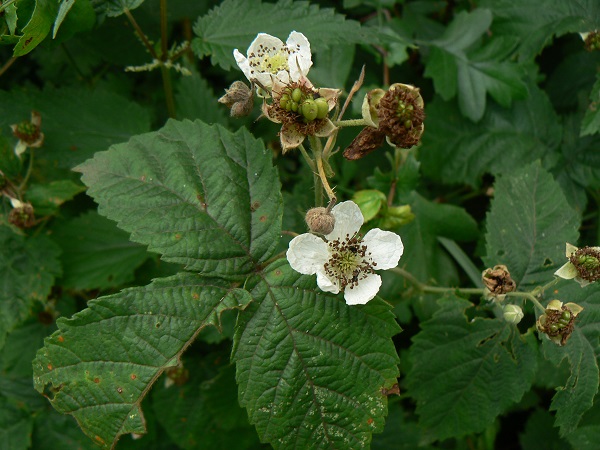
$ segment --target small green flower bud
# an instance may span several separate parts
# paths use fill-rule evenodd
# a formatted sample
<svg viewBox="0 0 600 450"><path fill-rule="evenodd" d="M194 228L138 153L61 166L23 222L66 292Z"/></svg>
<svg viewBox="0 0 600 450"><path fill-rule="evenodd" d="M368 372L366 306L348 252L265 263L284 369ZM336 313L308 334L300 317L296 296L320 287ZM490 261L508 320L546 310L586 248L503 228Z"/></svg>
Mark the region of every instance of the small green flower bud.
<svg viewBox="0 0 600 450"><path fill-rule="evenodd" d="M503 309L503 314L504 320L508 322L516 325L521 321L524 316L524 314L522 310L519 306L511 304L506 304Z"/></svg>
<svg viewBox="0 0 600 450"><path fill-rule="evenodd" d="M302 104L301 113L304 118L308 121L314 121L317 117L318 111L318 107L315 101L310 99L306 99Z"/></svg>
<svg viewBox="0 0 600 450"><path fill-rule="evenodd" d="M329 105L325 99L323 98L316 98L315 102L317 106L317 119L323 119L328 116L329 109Z"/></svg>
<svg viewBox="0 0 600 450"><path fill-rule="evenodd" d="M302 99L302 92L300 88L296 88L292 91L291 95L291 99L292 98L294 102L299 103Z"/></svg>
<svg viewBox="0 0 600 450"><path fill-rule="evenodd" d="M316 207L311 209L306 213L305 220L311 232L326 235L332 232L335 224L335 218L326 208L322 207Z"/></svg>

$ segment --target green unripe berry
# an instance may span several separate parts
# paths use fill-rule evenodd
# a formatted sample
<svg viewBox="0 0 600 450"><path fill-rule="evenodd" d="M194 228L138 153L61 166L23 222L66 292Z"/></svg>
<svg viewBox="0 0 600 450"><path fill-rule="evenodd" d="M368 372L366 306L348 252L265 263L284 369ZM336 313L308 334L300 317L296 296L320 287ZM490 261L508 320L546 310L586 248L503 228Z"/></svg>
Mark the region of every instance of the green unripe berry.
<svg viewBox="0 0 600 450"><path fill-rule="evenodd" d="M551 324L549 327L550 331L553 332L557 332L559 330L559 326L556 324Z"/></svg>
<svg viewBox="0 0 600 450"><path fill-rule="evenodd" d="M561 317L561 319L566 321L570 321L571 317L571 313L568 311L563 311Z"/></svg>
<svg viewBox="0 0 600 450"><path fill-rule="evenodd" d="M307 99L302 103L301 108L301 113L304 118L308 121L314 121L317 117L318 111L318 107L315 101L310 99Z"/></svg>
<svg viewBox="0 0 600 450"><path fill-rule="evenodd" d="M314 101L317 106L317 119L324 119L328 114L329 110L329 106L327 102L324 98L320 97L315 100Z"/></svg>
<svg viewBox="0 0 600 450"><path fill-rule="evenodd" d="M288 105L290 101L289 96L285 95L284 95L280 98L279 105L281 109L287 109L287 105Z"/></svg>
<svg viewBox="0 0 600 450"><path fill-rule="evenodd" d="M290 101L291 109L294 112L298 112L299 106L297 102L293 101L291 103Z"/></svg>
<svg viewBox="0 0 600 450"><path fill-rule="evenodd" d="M291 96L291 98L295 101L293 102L299 103L302 99L302 91L299 89L301 88L296 88L292 91Z"/></svg>
<svg viewBox="0 0 600 450"><path fill-rule="evenodd" d="M411 120L405 120L403 124L406 129L410 129L412 125L412 124Z"/></svg>

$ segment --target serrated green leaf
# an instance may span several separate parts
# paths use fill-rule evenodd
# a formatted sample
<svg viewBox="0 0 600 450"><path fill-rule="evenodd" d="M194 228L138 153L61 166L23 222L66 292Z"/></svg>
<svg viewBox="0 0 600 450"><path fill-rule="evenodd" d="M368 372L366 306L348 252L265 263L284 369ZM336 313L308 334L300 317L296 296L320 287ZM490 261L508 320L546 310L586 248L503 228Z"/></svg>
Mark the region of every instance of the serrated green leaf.
<svg viewBox="0 0 600 450"><path fill-rule="evenodd" d="M121 15L127 10L131 11L139 7L145 0L91 0L92 5L98 14L104 14L110 17L116 17Z"/></svg>
<svg viewBox="0 0 600 450"><path fill-rule="evenodd" d="M93 211L54 227L53 236L63 250L61 258L63 266L63 276L61 284L65 287L80 290L103 289L120 286L133 280L135 271L149 256L144 246L130 242L128 233L118 229L114 222L101 216Z"/></svg>
<svg viewBox="0 0 600 450"><path fill-rule="evenodd" d="M33 419L26 410L20 408L9 400L0 396L0 441L4 450L26 450L30 448L31 442L31 433L33 426Z"/></svg>
<svg viewBox="0 0 600 450"><path fill-rule="evenodd" d="M488 173L495 175L512 172L525 164L541 158L551 151L557 149L561 140L561 126L558 118L545 94L537 88L529 86L530 94L527 100L514 102L513 107L509 110L490 104L483 119L477 125L463 118L458 112L455 103L446 103L434 100L427 108L427 131L423 136L423 146L420 155L423 171L430 177L450 184L465 183L474 186L478 185L483 174Z"/></svg>
<svg viewBox="0 0 600 450"><path fill-rule="evenodd" d="M408 394L417 400L417 412L421 418L420 422L435 438L442 439L483 431L499 415L515 402L519 401L524 393L530 388L537 367L537 349L534 334L520 335L516 327L500 319L477 318L470 320L465 315L465 310L474 305L451 294L438 301L441 308L430 320L421 324L422 330L413 339L413 345L410 350L412 365L407 377Z"/></svg>
<svg viewBox="0 0 600 450"><path fill-rule="evenodd" d="M29 315L31 306L37 301L45 301L54 283L54 278L61 273L59 258L60 250L50 239L43 235L29 238L15 234L8 227L0 226L0 275L0 330L0 348L3 347L6 336L17 324L21 322Z"/></svg>
<svg viewBox="0 0 600 450"><path fill-rule="evenodd" d="M149 246L149 250L161 253L164 260L187 265L187 269L213 276L241 279L254 270L257 265L270 257L279 239L282 210L282 203L277 173L272 165L270 152L244 128L234 134L217 125L212 126L199 122L170 120L160 131L133 137L130 142L112 147L109 151L97 153L95 157L74 169L83 173L82 181L90 187L89 193L99 204L99 212L118 222L119 226L132 234L131 239Z"/></svg>
<svg viewBox="0 0 600 450"><path fill-rule="evenodd" d="M0 127L4 128L30 118L32 109L40 112L42 117L42 130L45 135L44 146L36 151L36 160L44 160L63 168L70 168L92 156L95 152L103 150L116 143L126 141L130 136L148 131L150 127L150 118L147 110L130 100L113 93L99 90L91 91L86 89L66 88L56 89L48 88L42 91L36 89L0 91Z"/></svg>
<svg viewBox="0 0 600 450"><path fill-rule="evenodd" d="M280 38L284 42L290 32L295 30L303 33L309 39L313 52L321 47L327 47L340 44L371 43L376 38L367 30L363 30L358 22L347 19L330 8L322 8L304 1L281 0L276 3L269 3L258 0L226 0L196 22L193 29L197 37L192 42L192 48L199 58L210 55L213 66L219 64L223 69L228 70L235 66L233 51L237 47L243 54L259 32L264 32ZM235 30L231 29L231 24L235 24Z"/></svg>
<svg viewBox="0 0 600 450"><path fill-rule="evenodd" d="M318 65L311 67L310 74L310 78L315 86L342 87L347 85L349 76L351 72L355 54L355 45L338 45L331 46L326 49L319 49L318 58ZM359 76L357 71L356 76Z"/></svg>
<svg viewBox="0 0 600 450"><path fill-rule="evenodd" d="M238 404L235 377L235 367L229 364L228 354L208 354L201 360L197 358L184 360L184 368L189 371L189 378L183 385L159 383L152 393L152 403L159 422L180 448L191 450L246 450L259 448L260 444L254 428L248 424L246 412Z"/></svg>
<svg viewBox="0 0 600 450"><path fill-rule="evenodd" d="M560 284L557 292L553 293L553 297L565 302L573 302L585 308L577 317L574 330L565 346L559 347L548 339L542 337L544 356L556 365L566 358L571 366L571 374L564 387L558 387L549 409L557 411L555 425L560 428L560 435L564 437L575 430L584 413L592 407L594 398L598 391L600 379L597 357L600 352L600 286L596 283L583 288L573 281L567 281Z"/></svg>
<svg viewBox="0 0 600 450"><path fill-rule="evenodd" d="M552 0L530 0L523 2L512 0L483 0L479 5L490 9L494 16L494 22L491 29L494 35L519 36L520 46L518 52L520 60L532 60L545 46L551 42L554 36L560 36L570 32L585 32L600 28L600 4L595 0L580 0L574 1Z"/></svg>
<svg viewBox="0 0 600 450"><path fill-rule="evenodd" d="M272 264L251 293L255 301L251 310L241 315L234 346L233 358L236 363L240 405L247 407L250 420L256 427L263 442L269 442L276 449L301 448L344 448L361 449L368 448L372 432L381 432L387 409L387 399L380 390L392 385L398 375L398 360L391 337L400 331L391 313L389 305L379 300L373 300L364 306L348 306L340 297L327 294L317 289L314 276L303 276L293 271L284 259Z"/></svg>
<svg viewBox="0 0 600 450"><path fill-rule="evenodd" d="M85 187L68 180L57 180L44 185L38 184L33 184L28 187L26 194L26 200L31 203L37 216L45 216L55 214L58 210L59 206L65 202L72 199L77 194L85 191Z"/></svg>
<svg viewBox="0 0 600 450"><path fill-rule="evenodd" d="M565 262L564 250L566 242L577 242L580 218L568 204L558 184L537 162L498 179L495 185L495 194L487 220L486 248L487 256L482 259L488 268L498 264L506 265L519 288L526 289L543 284L552 279L553 272Z"/></svg>
<svg viewBox="0 0 600 450"><path fill-rule="evenodd" d="M178 360L185 349L206 325L219 326L219 317L222 311L235 308L244 309L251 299L246 291L230 288L225 282L215 279L202 278L194 274L182 273L169 278L156 280L149 286L124 290L120 293L89 302L89 307L69 319L59 319L57 323L59 330L45 340L45 346L39 350L33 363L35 388L50 395L52 405L60 412L73 415L86 434L104 448L111 448L122 434L131 433L144 434L145 428L140 403L150 387L163 371Z"/></svg>
<svg viewBox="0 0 600 450"><path fill-rule="evenodd" d="M96 24L97 17L90 0L62 0L59 10L53 26L53 38L57 43L61 43L69 39L79 32L92 30ZM60 34L58 32L60 27Z"/></svg>
<svg viewBox="0 0 600 450"><path fill-rule="evenodd" d="M457 54L464 51L477 42L490 26L492 22L492 14L488 9L479 8L470 12L462 11L455 15L452 22L447 28L442 36L434 41L433 44L438 47L443 48L450 53Z"/></svg>
<svg viewBox="0 0 600 450"><path fill-rule="evenodd" d="M4 8L4 16L11 38L15 34L17 23L18 18L16 4L14 3ZM0 36L0 43L1 41L8 36Z"/></svg>
<svg viewBox="0 0 600 450"><path fill-rule="evenodd" d="M553 427L553 417L548 411L537 409L528 417L524 432L519 434L519 442L522 450L538 450L542 448L545 450L563 450L567 444L564 440L559 437L557 429Z"/></svg>
<svg viewBox="0 0 600 450"><path fill-rule="evenodd" d="M600 440L600 399L596 398L594 405L583 417L577 429L572 433L566 436L566 440L571 444L574 449L581 450L596 450L595 448Z"/></svg>
<svg viewBox="0 0 600 450"><path fill-rule="evenodd" d="M386 203L387 198L383 192L376 190L371 189L365 190L356 191L353 196L352 199L359 207L364 218L364 221L367 222L374 218L378 214L380 210Z"/></svg>
<svg viewBox="0 0 600 450"><path fill-rule="evenodd" d="M600 78L598 76L590 94L590 103L587 109L581 125L581 136L589 135L598 133L600 130Z"/></svg>
<svg viewBox="0 0 600 450"><path fill-rule="evenodd" d="M31 51L43 41L49 33L57 13L58 7L56 1L50 0L35 0L35 8L30 20L25 26L22 31L22 35L16 45L13 52L13 57L23 56Z"/></svg>

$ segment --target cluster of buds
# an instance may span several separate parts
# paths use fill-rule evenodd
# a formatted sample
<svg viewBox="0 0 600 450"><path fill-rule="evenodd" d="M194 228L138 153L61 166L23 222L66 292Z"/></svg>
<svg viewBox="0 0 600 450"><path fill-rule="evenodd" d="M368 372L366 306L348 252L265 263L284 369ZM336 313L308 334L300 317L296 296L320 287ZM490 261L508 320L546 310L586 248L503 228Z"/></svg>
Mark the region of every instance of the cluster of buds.
<svg viewBox="0 0 600 450"><path fill-rule="evenodd" d="M242 117L248 115L252 110L254 103L254 97L253 92L246 84L241 81L235 81L226 91L225 95L219 98L218 102L223 104L230 109L230 115L233 117Z"/></svg>
<svg viewBox="0 0 600 450"><path fill-rule="evenodd" d="M574 329L574 321L583 308L575 303L570 302L565 304L558 300L551 300L547 306L544 313L537 319L536 326L539 332L543 333L550 339L557 344L563 346L567 341Z"/></svg>
<svg viewBox="0 0 600 450"><path fill-rule="evenodd" d="M381 146L386 138L391 145L402 148L409 148L417 144L420 140L424 130L423 122L425 117L424 108L424 102L417 87L395 82L387 91L380 89L371 90L364 98L362 110L363 119L368 124L345 150L343 154L347 159L352 160L360 159Z"/></svg>

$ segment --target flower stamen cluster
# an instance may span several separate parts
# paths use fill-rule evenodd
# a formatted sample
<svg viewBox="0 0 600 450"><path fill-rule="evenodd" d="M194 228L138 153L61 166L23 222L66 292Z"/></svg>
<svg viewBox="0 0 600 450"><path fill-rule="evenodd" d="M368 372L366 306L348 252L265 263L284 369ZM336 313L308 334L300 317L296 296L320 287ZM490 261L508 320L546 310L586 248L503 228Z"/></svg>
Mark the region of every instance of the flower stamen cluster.
<svg viewBox="0 0 600 450"><path fill-rule="evenodd" d="M379 128L388 138L395 145L402 148L409 148L418 143L422 133L422 127L425 116L421 97L417 89L410 89L400 84L394 84L381 99L378 105Z"/></svg>
<svg viewBox="0 0 600 450"><path fill-rule="evenodd" d="M330 257L328 261L324 264L325 273L331 278L335 279L339 283L340 289L343 293L347 287L351 289L357 286L359 282L367 277L367 275L374 273L375 268L377 264L372 260L370 252L368 252L367 246L363 244L362 239L359 234L353 237L347 235L342 239L339 238L328 242Z"/></svg>
<svg viewBox="0 0 600 450"><path fill-rule="evenodd" d="M559 345L564 346L574 329L574 323L577 316L584 308L574 303L570 303L564 304L558 300L553 300L549 302L543 315L540 316L536 324L538 330L546 335L554 342Z"/></svg>

